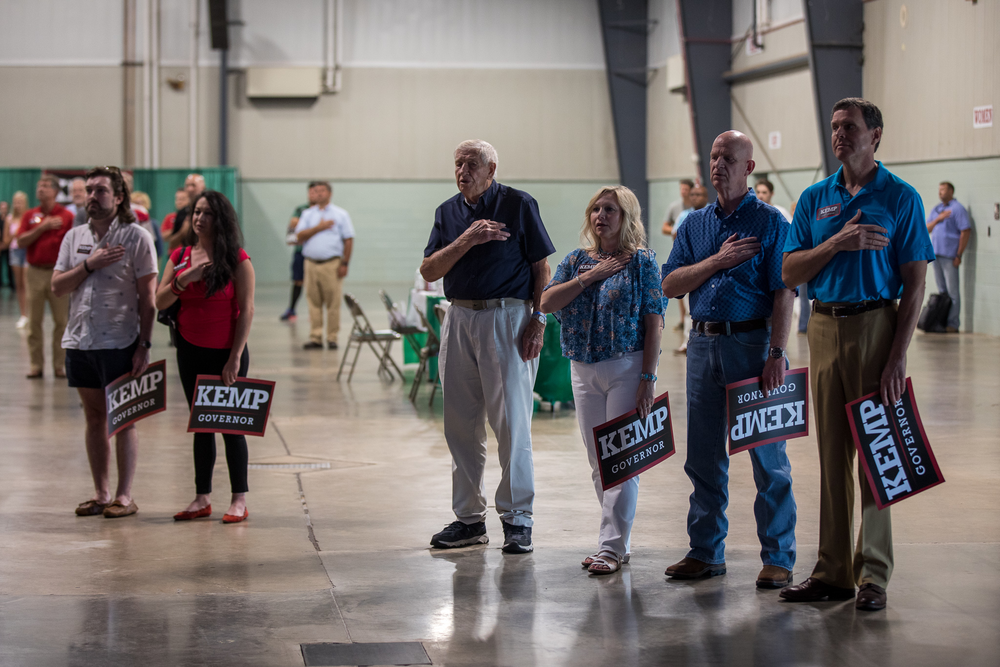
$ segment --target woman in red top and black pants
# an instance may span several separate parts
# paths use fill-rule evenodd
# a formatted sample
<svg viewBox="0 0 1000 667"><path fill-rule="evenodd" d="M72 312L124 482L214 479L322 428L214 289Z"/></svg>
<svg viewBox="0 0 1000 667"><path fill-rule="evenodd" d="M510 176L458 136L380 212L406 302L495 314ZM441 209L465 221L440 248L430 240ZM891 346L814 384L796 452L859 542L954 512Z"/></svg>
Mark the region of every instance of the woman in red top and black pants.
<svg viewBox="0 0 1000 667"><path fill-rule="evenodd" d="M241 247L242 238L235 211L227 198L217 191L205 191L194 201L192 223L196 244L176 249L169 258L156 296L156 307L162 311L179 299L177 357L180 376L189 405L193 402L197 374L220 375L227 386L247 374L249 359L247 341L254 310L254 272L248 256ZM196 433L194 437L196 498L186 509L173 517L178 521L210 516L211 512L210 498L216 453L214 433ZM246 507L248 452L245 436L223 434L232 491L232 503L223 518L224 523L237 523L249 517Z"/></svg>

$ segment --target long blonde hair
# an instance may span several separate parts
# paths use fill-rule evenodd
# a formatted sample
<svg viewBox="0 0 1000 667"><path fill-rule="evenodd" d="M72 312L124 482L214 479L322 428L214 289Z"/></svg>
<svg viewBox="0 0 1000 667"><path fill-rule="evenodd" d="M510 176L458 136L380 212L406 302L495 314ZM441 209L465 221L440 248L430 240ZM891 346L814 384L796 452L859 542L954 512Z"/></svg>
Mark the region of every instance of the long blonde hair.
<svg viewBox="0 0 1000 667"><path fill-rule="evenodd" d="M27 193L19 190L13 193L10 208L10 214L17 215L17 208L15 202L15 200L19 198L23 199L25 205L24 209L20 211L20 215L22 215L30 208L30 204Z"/></svg>
<svg viewBox="0 0 1000 667"><path fill-rule="evenodd" d="M631 190L624 186L604 186L592 197L585 210L584 223L581 232L581 240L583 249L588 252L595 252L599 246L599 240L595 233L591 224L591 214L595 207L597 200L607 194L614 195L622 211L622 221L619 234L619 247L625 254L634 254L638 249L646 247L646 235L641 216L641 207L637 198Z"/></svg>

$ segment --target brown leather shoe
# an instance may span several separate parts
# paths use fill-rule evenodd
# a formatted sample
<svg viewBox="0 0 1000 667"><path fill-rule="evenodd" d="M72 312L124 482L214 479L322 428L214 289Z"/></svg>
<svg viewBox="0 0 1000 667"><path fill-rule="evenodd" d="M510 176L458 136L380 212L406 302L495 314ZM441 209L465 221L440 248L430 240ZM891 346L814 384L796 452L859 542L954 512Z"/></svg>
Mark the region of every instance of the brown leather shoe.
<svg viewBox="0 0 1000 667"><path fill-rule="evenodd" d="M103 516L106 518L118 518L134 514L139 510L135 502L130 500L130 502L128 506L123 505L120 501L115 500L108 505L107 505L103 511Z"/></svg>
<svg viewBox="0 0 1000 667"><path fill-rule="evenodd" d="M765 565L760 572L756 581L756 588L776 589L785 587L791 585L792 581L792 574L791 570L772 565Z"/></svg>
<svg viewBox="0 0 1000 667"><path fill-rule="evenodd" d="M801 584L784 588L779 593L780 597L791 602L809 602L826 600L835 601L847 600L854 597L854 588L842 588L825 583L815 578L811 577Z"/></svg>
<svg viewBox="0 0 1000 667"><path fill-rule="evenodd" d="M866 583L861 585L857 595L856 604L856 608L860 610L871 611L883 610L886 606L887 596L885 589L873 583Z"/></svg>
<svg viewBox="0 0 1000 667"><path fill-rule="evenodd" d="M102 514L106 506L106 505L100 503L93 498L78 505L75 510L76 516L94 516Z"/></svg>
<svg viewBox="0 0 1000 667"><path fill-rule="evenodd" d="M680 561L668 567L665 572L665 575L671 578L681 580L687 580L712 577L726 574L726 567L725 563L717 564L709 564L693 558L685 557Z"/></svg>

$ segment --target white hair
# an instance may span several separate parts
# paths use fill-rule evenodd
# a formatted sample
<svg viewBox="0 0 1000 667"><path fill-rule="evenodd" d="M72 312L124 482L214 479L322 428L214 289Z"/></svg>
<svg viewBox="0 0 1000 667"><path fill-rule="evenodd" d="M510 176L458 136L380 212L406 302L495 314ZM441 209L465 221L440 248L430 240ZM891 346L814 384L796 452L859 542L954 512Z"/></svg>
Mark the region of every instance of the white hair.
<svg viewBox="0 0 1000 667"><path fill-rule="evenodd" d="M493 164L498 167L498 157L495 148L487 142L482 140L467 140L460 143L455 151L456 155L460 152L469 152L478 154L481 165Z"/></svg>

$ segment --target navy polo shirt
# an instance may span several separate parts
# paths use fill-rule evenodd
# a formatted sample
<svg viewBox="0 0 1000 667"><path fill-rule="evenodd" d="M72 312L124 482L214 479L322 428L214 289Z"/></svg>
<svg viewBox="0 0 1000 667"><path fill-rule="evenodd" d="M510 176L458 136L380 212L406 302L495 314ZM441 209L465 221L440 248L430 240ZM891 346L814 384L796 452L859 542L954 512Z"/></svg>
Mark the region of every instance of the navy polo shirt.
<svg viewBox="0 0 1000 667"><path fill-rule="evenodd" d="M749 190L733 213L726 218L717 200L714 204L688 214L683 225L678 228L677 237L667 262L662 268L662 277L679 268L696 264L716 254L727 239L735 233L740 238L755 237L761 244L761 250L757 255L737 266L719 271L690 293L691 317L696 320L713 322L726 321L741 321L770 317L773 311L773 291L786 287L781 278L782 255L789 224L777 209L761 201Z"/></svg>
<svg viewBox="0 0 1000 667"><path fill-rule="evenodd" d="M844 251L836 254L808 284L809 297L825 303L852 303L880 299L898 299L902 296L903 282L898 266L909 262L922 260L933 261L935 254L926 228L923 203L914 188L888 171L880 161L875 178L852 197L843 184L842 167L832 176L806 189L798 200L791 228L785 243L784 253L815 248L837 233L860 210L862 214L859 223L878 225L888 230L889 245L881 250Z"/></svg>
<svg viewBox="0 0 1000 667"><path fill-rule="evenodd" d="M444 289L447 297L453 299L481 299L512 298L531 300L533 293L531 265L549 256L555 249L542 222L536 201L526 193L494 181L472 208L461 193L441 204L436 210L434 225L423 256L428 257L452 243L477 220L484 219L504 223L511 236L505 240L496 240L474 246L461 258L444 277Z"/></svg>

